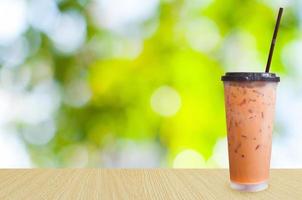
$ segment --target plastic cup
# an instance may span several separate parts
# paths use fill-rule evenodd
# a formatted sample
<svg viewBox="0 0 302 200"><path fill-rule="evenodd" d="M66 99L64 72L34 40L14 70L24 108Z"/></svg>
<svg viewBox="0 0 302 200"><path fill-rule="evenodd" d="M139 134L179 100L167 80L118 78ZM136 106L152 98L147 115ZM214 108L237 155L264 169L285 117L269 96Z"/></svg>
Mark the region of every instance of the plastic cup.
<svg viewBox="0 0 302 200"><path fill-rule="evenodd" d="M224 83L225 103L227 127L229 166L231 188L242 191L247 191L254 192L263 190L268 187L272 140L272 135L274 120L276 93L277 84L281 79L274 74L270 73L227 73L222 78Z"/></svg>

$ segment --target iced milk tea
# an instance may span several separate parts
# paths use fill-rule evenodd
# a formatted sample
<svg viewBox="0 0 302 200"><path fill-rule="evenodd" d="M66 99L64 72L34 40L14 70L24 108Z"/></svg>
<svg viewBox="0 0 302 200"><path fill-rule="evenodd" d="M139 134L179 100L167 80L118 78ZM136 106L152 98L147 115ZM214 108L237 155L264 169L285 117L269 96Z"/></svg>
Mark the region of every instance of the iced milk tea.
<svg viewBox="0 0 302 200"><path fill-rule="evenodd" d="M267 186L269 175L270 160L271 154L272 135L274 120L275 104L277 83L280 79L273 74L261 73L227 73L224 77L225 104L227 124L228 152L229 156L229 165L231 184L233 188L241 190L249 190L253 191L265 189Z"/></svg>

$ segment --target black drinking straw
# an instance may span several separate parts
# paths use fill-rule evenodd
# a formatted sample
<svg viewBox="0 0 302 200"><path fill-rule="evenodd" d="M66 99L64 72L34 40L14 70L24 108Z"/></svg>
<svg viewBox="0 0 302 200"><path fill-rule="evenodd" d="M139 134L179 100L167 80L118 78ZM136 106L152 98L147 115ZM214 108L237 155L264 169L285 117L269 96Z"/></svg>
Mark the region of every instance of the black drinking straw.
<svg viewBox="0 0 302 200"><path fill-rule="evenodd" d="M274 50L275 45L278 32L281 19L283 11L283 10L282 6L280 9L279 7L279 11L277 20L274 31L273 38L271 43L269 55L265 71L267 73L269 73L270 69L271 62Z"/></svg>

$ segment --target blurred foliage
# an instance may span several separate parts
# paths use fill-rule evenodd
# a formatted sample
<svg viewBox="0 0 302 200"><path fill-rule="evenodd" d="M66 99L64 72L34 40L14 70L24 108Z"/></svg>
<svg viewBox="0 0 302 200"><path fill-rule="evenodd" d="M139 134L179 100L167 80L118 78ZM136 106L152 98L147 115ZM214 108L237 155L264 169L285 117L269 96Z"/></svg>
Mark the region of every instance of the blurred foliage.
<svg viewBox="0 0 302 200"><path fill-rule="evenodd" d="M87 7L89 1L66 1L59 1L59 7L61 11L73 9L78 11L86 17L87 27L87 35L86 42L80 50L70 55L64 55L57 51L47 36L32 29L28 30L26 37L31 38L38 34L42 38L41 48L26 61L30 64L40 59L49 61L52 66L52 77L58 84L62 93L62 103L59 110L55 115L57 130L55 137L47 144L43 146L32 145L28 144L33 160L39 166L68 166L69 148L74 145L85 146L89 151L89 161L88 166L103 166L100 152L105 148L109 141L117 141L121 139L128 139L138 141L150 141L158 144L162 150L162 166L173 166L173 160L178 153L186 149L192 149L200 153L206 160L210 158L217 140L226 135L224 113L223 90L220 78L225 70L223 55L225 41L230 35L242 32L250 34L255 41L261 64L257 69L264 68L275 21L276 11L259 1L253 0L216 0L205 6L193 6L197 1L161 1L155 16L139 26L143 33L142 46L141 52L136 56L115 55L115 44L121 42L123 46L129 38L96 26ZM187 26L191 21L207 18L215 23L219 31L220 39L217 45L208 51L203 52L192 48L186 37ZM153 111L150 105L150 99L154 91L163 85L167 85L175 89L181 97L181 108L174 116L164 117ZM290 10L285 13L282 28L274 56L273 70L285 74L285 69L281 61L281 50L284 45L298 34L297 30L293 28L298 22L294 12ZM91 98L86 104L79 107L72 106L64 100L69 84L75 80L81 80L88 84L92 94ZM99 51L90 44L102 42L106 50Z"/></svg>

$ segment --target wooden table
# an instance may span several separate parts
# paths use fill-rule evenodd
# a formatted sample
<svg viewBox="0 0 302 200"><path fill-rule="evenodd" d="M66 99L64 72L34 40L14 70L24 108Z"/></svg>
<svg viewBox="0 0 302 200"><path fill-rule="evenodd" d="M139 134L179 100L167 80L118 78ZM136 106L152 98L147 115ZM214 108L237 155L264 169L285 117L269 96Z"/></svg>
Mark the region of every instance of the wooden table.
<svg viewBox="0 0 302 200"><path fill-rule="evenodd" d="M162 199L166 200L173 199L255 199L302 199L302 170L272 170L271 175L270 186L266 191L255 193L247 193L235 191L230 189L228 181L228 171L223 169L211 170L207 169L193 170L155 169L148 170L106 169L34 169L30 170L0 170L0 200L13 199L19 200L52 199L89 199L137 199L141 200L150 199Z"/></svg>

